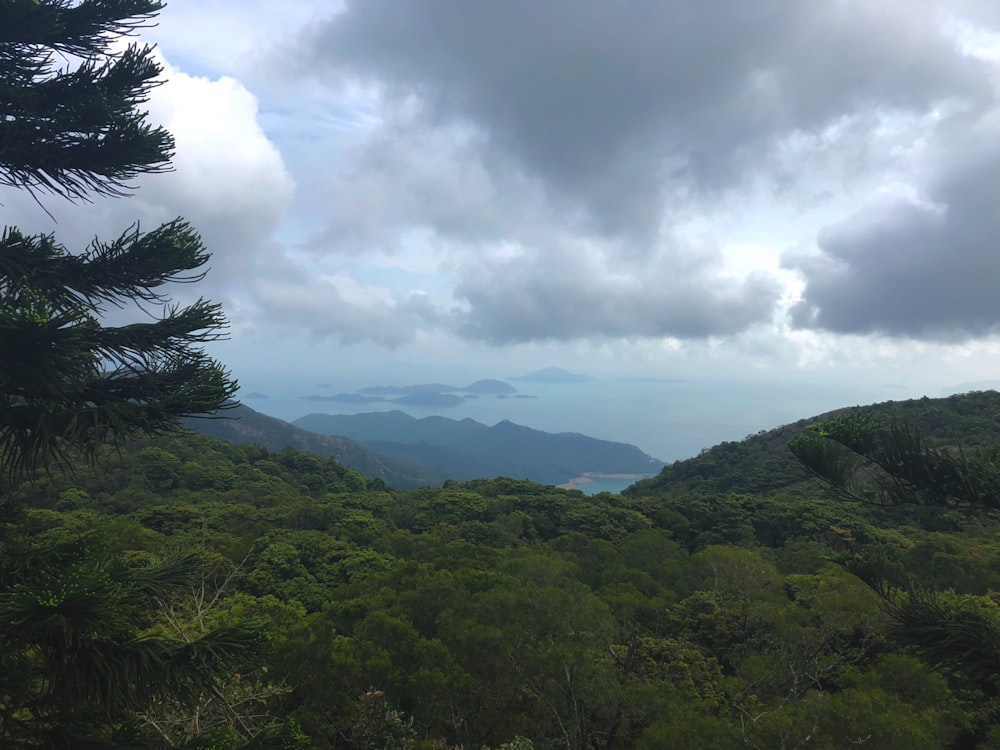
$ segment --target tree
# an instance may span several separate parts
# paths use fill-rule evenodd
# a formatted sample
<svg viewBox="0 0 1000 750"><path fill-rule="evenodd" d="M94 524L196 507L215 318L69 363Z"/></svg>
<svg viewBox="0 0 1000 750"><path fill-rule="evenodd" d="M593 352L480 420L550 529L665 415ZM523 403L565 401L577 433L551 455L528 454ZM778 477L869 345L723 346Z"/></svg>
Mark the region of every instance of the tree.
<svg viewBox="0 0 1000 750"><path fill-rule="evenodd" d="M103 561L90 540L73 539L58 543L6 541L0 561L0 746L11 748L70 748L130 746L142 737L140 715L154 706L178 702L190 705L215 687L218 675L249 671L259 664L266 647L266 637L258 628L241 624L216 629L192 641L146 634L160 603L182 596L201 573L199 560L192 555L175 556L141 566L118 557Z"/></svg>
<svg viewBox="0 0 1000 750"><path fill-rule="evenodd" d="M123 194L129 180L139 174L167 169L174 143L166 129L150 127L139 108L162 70L152 57L150 47L133 45L118 55L108 53L113 41L146 25L163 6L154 0L86 0L72 5L68 0L6 0L0 4L0 102L5 117L0 121L0 185L51 193L74 199L86 199L89 193ZM75 57L82 63L74 69L55 70L56 54Z"/></svg>
<svg viewBox="0 0 1000 750"><path fill-rule="evenodd" d="M8 479L21 479L51 460L65 461L74 450L92 453L99 444L172 428L184 417L218 410L236 391L236 381L199 346L224 336L226 322L219 305L201 300L182 308L161 290L166 283L201 281L209 257L197 232L179 218L144 234L136 223L107 243L96 239L82 252L73 255L50 234L28 236L10 226L0 235L0 469ZM44 194L85 202L92 195L123 195L136 175L167 170L174 139L163 129L150 126L141 108L161 71L149 46L133 44L118 53L112 50L116 40L148 23L163 6L153 0L10 0L0 3L0 184L26 189L37 199ZM149 318L117 327L101 323L107 306L123 308L135 303ZM77 66L56 69L56 58L78 60Z"/></svg>
<svg viewBox="0 0 1000 750"><path fill-rule="evenodd" d="M851 413L814 425L805 433L789 443L789 448L802 464L830 487L839 498L877 505L894 505L909 504L945 507L997 509L1000 505L1000 454L994 446L968 450L933 447L917 427L896 419L882 419L857 412Z"/></svg>
<svg viewBox="0 0 1000 750"><path fill-rule="evenodd" d="M80 452L93 461L101 445L172 428L184 417L218 410L236 392L235 380L199 346L223 335L226 323L218 305L201 300L183 308L160 290L167 283L200 281L208 255L196 231L180 218L144 234L136 223L110 242L95 241L75 255L48 234L29 236L10 226L0 236L0 478L18 482L49 462L68 463ZM173 638L150 629L162 606L190 587L202 572L198 557L183 554L145 565L110 553L87 534L34 539L10 523L0 525L0 745L13 748L105 748L173 745L167 737L144 732L141 717L155 714L157 707L195 704L224 675L251 669L260 662L267 636L250 622L211 629L192 639ZM1 0L0 5L0 185L28 190L37 202L41 195L86 202L91 195L125 195L134 176L167 170L174 142L164 129L150 126L141 107L161 71L149 47L135 44L116 52L116 42L149 22L163 6L154 0ZM255 747L300 747L304 739L293 725L265 726L247 745ZM101 321L108 305L126 309L133 304L150 318L116 327ZM200 739L235 747L241 735L232 733Z"/></svg>
<svg viewBox="0 0 1000 750"><path fill-rule="evenodd" d="M1000 452L995 445L970 449L935 447L917 427L898 420L878 418L854 412L816 425L788 445L803 465L828 485L839 499L886 506L909 504L934 507L996 510L1000 505ZM1000 607L990 598L931 591L921 583L894 580L878 553L861 554L847 561L847 568L873 586L882 596L897 639L914 647L928 662L989 695L1000 695Z"/></svg>

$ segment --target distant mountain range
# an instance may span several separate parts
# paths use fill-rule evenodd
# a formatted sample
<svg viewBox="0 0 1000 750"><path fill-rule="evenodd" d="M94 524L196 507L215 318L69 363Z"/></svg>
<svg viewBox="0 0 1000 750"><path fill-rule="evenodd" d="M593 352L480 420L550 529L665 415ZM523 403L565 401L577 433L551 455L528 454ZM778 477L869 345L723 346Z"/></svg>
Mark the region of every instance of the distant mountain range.
<svg viewBox="0 0 1000 750"><path fill-rule="evenodd" d="M632 445L601 440L574 433L546 433L504 420L491 427L471 419L456 420L435 416L417 419L399 410L351 415L311 414L294 421L294 425L310 432L347 437L358 442L378 455L425 467L457 480L501 476L529 479L544 484L560 484L587 473L649 475L657 472L665 465Z"/></svg>
<svg viewBox="0 0 1000 750"><path fill-rule="evenodd" d="M586 473L621 474L652 476L665 465L632 445L601 440L574 433L547 433L505 421L491 427L471 419L456 420L435 416L418 420L400 411L378 412L347 416L311 414L291 424L240 405L212 418L190 418L184 423L197 432L236 443L250 442L274 451L290 447L333 458L368 477L381 479L390 486L402 489L439 485L448 479L467 480L472 478L506 476L549 484L561 484Z"/></svg>
<svg viewBox="0 0 1000 750"><path fill-rule="evenodd" d="M698 457L665 465L631 445L600 440L573 433L549 434L504 421L490 427L471 419L455 420L437 416L417 419L398 411L342 416L311 414L290 424L241 405L214 419L190 419L185 422L196 431L232 442L251 442L273 450L291 447L331 457L369 477L378 477L391 486L403 489L440 484L447 479L509 476L558 485L587 473L656 475L632 485L624 493L635 496L704 493L713 495L736 494L767 494L814 481L789 451L786 444L812 424L848 411L841 409L703 450ZM936 445L971 446L1000 442L1000 392L982 391L935 399L924 398L858 407L863 413L904 419L924 429Z"/></svg>

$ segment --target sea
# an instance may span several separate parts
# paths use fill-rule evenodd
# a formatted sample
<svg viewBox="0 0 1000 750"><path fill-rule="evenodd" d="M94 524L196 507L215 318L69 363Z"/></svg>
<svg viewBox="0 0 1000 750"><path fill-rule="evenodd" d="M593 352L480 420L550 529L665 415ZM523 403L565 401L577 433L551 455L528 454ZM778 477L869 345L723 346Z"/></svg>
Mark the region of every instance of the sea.
<svg viewBox="0 0 1000 750"><path fill-rule="evenodd" d="M588 495L595 495L603 492L607 492L617 494L621 492L626 488L637 481L640 477L619 478L617 477L588 477L588 482L572 483L571 488L579 490Z"/></svg>

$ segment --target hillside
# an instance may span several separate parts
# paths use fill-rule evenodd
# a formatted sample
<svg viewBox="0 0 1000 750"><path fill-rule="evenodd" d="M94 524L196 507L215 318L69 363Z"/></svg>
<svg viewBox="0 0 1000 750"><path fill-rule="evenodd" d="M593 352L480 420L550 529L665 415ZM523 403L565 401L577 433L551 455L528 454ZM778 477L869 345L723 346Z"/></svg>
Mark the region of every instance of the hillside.
<svg viewBox="0 0 1000 750"><path fill-rule="evenodd" d="M353 440L345 437L315 433L261 413L241 404L215 418L198 418L185 420L185 424L196 432L236 444L248 442L275 452L288 447L320 456L334 458L345 466L358 472L371 479L380 479L390 486L404 489L439 484L447 478L437 471L386 456L382 456Z"/></svg>
<svg viewBox="0 0 1000 750"><path fill-rule="evenodd" d="M316 750L475 748L542 750L564 746L568 726L575 747L632 750L667 748L844 747L845 726L859 745L895 750L995 747L1000 639L1000 513L842 503L781 469L792 465L778 448L811 419L715 448L665 469L662 494L594 495L511 479L480 479L407 491L384 487L326 457L213 440L187 431L102 450L97 462L55 470L18 488L10 498L21 509L0 525L0 541L33 564L2 569L0 592L7 606L25 600L42 624L78 618L78 571L144 571L173 550L195 550L203 561L194 582L152 602L129 639L162 632L165 615L186 634L210 624L252 623L269 636L267 664L221 671L212 685L214 699L226 700L228 722L252 718L291 722ZM944 443L976 444L997 438L1000 395L984 393L865 407L912 418ZM905 602L930 602L919 632L974 635L956 646L958 668L969 663L987 676L943 668L936 652L904 632L870 583L873 570L896 586L921 583ZM502 452L506 443L532 444L534 431L505 421L493 427L438 418L426 425L468 447ZM309 436L243 407L243 419L204 422L262 443L269 428L289 439ZM34 688L33 667L45 653L26 646L0 652L0 675L26 675L22 683ZM32 572L37 559L55 559L61 588ZM385 429L417 429L406 415L382 414ZM568 453L585 450L588 437L557 434ZM742 492L753 482L763 488L759 494L693 491L726 486ZM48 600L24 599L25 576ZM358 451L356 442L331 438L324 444ZM389 729L403 740L388 745Z"/></svg>
<svg viewBox="0 0 1000 750"><path fill-rule="evenodd" d="M399 460L427 466L453 479L466 480L480 477L509 476L543 483L560 484L588 472L615 474L652 474L663 464L629 444L601 440L573 433L545 433L504 420L491 427L471 419L455 420L437 416L417 419L399 411L351 415L312 414L294 421L297 427L328 435L341 435L360 442L380 455L387 455Z"/></svg>
<svg viewBox="0 0 1000 750"><path fill-rule="evenodd" d="M605 737L617 736L617 750L691 747L729 748L799 746L842 747L845 725L868 746L895 750L997 747L983 740L995 727L994 671L982 689L965 677L940 671L889 623L876 592L836 561L866 555L933 590L949 589L954 613L983 613L990 628L1000 628L994 592L1000 590L1000 516L901 507L889 513L863 505L838 503L819 493L697 497L594 495L508 479L479 480L411 491L388 490L335 462L287 448L275 453L245 443L236 446L186 432L102 452L100 467L53 473L17 490L24 514L3 527L35 556L50 554L55 543L68 571L102 563L95 556L113 554L114 571L174 549L197 549L212 564L201 572L215 594L206 612L188 587L181 587L169 602L171 616L229 624L250 621L265 629L273 646L265 670L228 670L212 685L238 712L253 693L252 715L294 721L316 750L504 748L530 750L564 747L565 726L575 727L576 747L606 747ZM967 429L975 440L996 429L974 415L994 403L992 395L922 405L948 435ZM372 716L386 716L405 741L391 746ZM520 439L523 428L502 422L498 435ZM146 627L160 627L162 616L152 609ZM765 456L770 447L760 436L752 444ZM7 576L0 581L0 593L15 592ZM768 720L741 722L749 712Z"/></svg>
<svg viewBox="0 0 1000 750"><path fill-rule="evenodd" d="M459 441L480 430L488 429L486 425L469 418L458 420L437 416L430 416L419 420L399 410L384 412L373 412L351 415L310 414L293 421L293 425L304 430L325 435L340 435L359 442L376 441L389 441L401 443L425 442L432 444L448 444Z"/></svg>
<svg viewBox="0 0 1000 750"><path fill-rule="evenodd" d="M848 411L843 408L749 436L740 441L726 442L704 450L696 457L667 465L657 476L632 484L623 494L638 496L701 492L712 493L765 494L813 481L788 449L788 443L811 425ZM992 442L1000 442L1000 394L996 391L979 391L935 399L925 398L902 401L889 401L855 408L865 413L904 419L916 425L938 444L970 447Z"/></svg>

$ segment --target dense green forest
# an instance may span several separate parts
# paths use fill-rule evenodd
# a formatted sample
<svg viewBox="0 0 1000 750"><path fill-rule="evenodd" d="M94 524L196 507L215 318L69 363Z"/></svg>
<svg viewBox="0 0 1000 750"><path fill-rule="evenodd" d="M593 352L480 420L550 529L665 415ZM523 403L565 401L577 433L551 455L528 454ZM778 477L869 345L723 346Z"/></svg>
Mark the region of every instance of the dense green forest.
<svg viewBox="0 0 1000 750"><path fill-rule="evenodd" d="M739 748L1000 748L997 674L975 675L937 663L899 633L891 595L874 583L887 580L948 608L965 608L1000 633L1000 516L988 510L843 503L804 474L791 482L787 468L799 464L775 436L802 432L802 425L711 449L698 458L668 466L654 488L640 483L623 496L585 494L513 479L485 479L411 491L389 489L329 459L289 449L274 453L248 444L234 445L187 432L129 444L126 449L22 485L5 508L23 508L4 522L2 538L28 560L31 550L63 549L70 573L75 549L132 565L194 552L201 566L187 586L155 600L133 626L147 633L196 633L252 621L268 647L244 667L234 666L194 708L162 703L138 716L142 732L179 746L199 736L197 747L230 747L263 727L294 721L298 746L322 748L565 748L569 750L686 747ZM993 441L998 393L879 406L920 420L944 447ZM720 491L737 475L751 478L761 491ZM60 579L52 596L71 600L72 584Z"/></svg>

